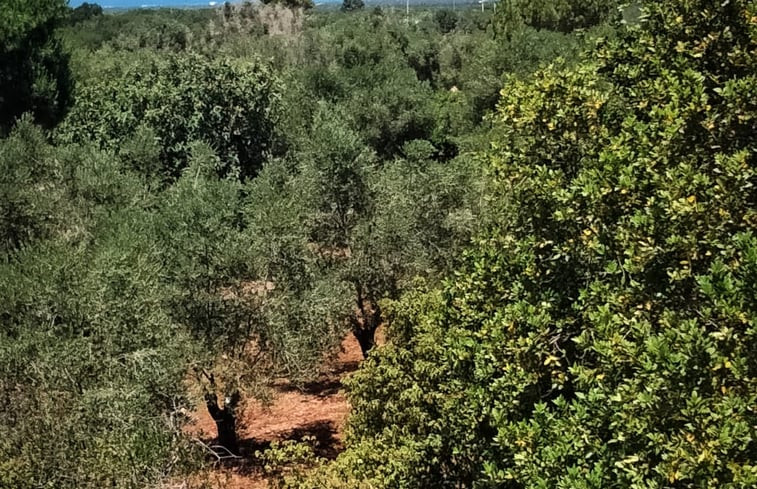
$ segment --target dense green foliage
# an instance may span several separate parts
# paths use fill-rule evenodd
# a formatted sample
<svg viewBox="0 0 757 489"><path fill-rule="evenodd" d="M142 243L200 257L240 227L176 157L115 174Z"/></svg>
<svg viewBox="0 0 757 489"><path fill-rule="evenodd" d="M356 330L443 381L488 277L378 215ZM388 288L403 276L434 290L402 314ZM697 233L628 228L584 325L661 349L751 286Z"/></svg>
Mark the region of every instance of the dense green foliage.
<svg viewBox="0 0 757 489"><path fill-rule="evenodd" d="M146 9L130 10L113 15L98 15L98 4L85 3L69 12L68 23L61 28L61 35L67 47L71 49L74 58L112 44L117 50L132 51L145 48L161 50L186 50L203 41L209 20L216 16L213 10L191 9ZM102 62L112 62L107 55L101 55L97 58ZM75 67L74 71L78 79L82 76L81 67Z"/></svg>
<svg viewBox="0 0 757 489"><path fill-rule="evenodd" d="M38 123L51 127L62 117L70 102L72 82L68 64L68 57L54 31L65 14L65 0L7 0L0 11L0 136L8 131L16 119L26 112L32 112Z"/></svg>
<svg viewBox="0 0 757 489"><path fill-rule="evenodd" d="M368 360L346 383L352 407L344 452L331 463L316 458L306 446L287 441L258 457L293 488L749 488L757 485L757 269L755 141L757 121L757 9L752 1L671 0L620 10L614 1L498 2L496 13L473 5L396 12L378 7L367 13L361 0L324 10L298 0L229 4L206 10L138 10L112 14L88 3L74 10L52 0L12 3L0 10L0 363L0 488L135 488L203 484L203 457L233 453L252 464L251 440L241 440L240 415L253 402L270 400L273 384L304 388L348 333L354 334ZM206 410L217 425L217 439L199 444L187 428L190 410ZM286 460L317 469L302 474L280 465ZM376 330L384 324L386 344L376 346Z"/></svg>
<svg viewBox="0 0 757 489"><path fill-rule="evenodd" d="M692 0L648 5L642 27L626 29L618 40L606 43L578 69L553 68L522 81L510 79L494 118L492 149L485 153L494 206L488 225L442 292L411 295L394 308L392 339L350 382L353 406L350 446L334 467L307 484L357 487L434 487L438 486L538 488L717 487L748 488L757 484L757 366L755 344L757 317L757 270L755 145L757 113L752 96L757 88L755 5L747 0L714 4Z"/></svg>
<svg viewBox="0 0 757 489"><path fill-rule="evenodd" d="M437 76L432 30L409 31L399 19L354 14L353 20L325 15L304 31L299 17L278 6L256 10L244 5L209 13L139 12L102 16L94 6L62 28L77 81L76 102L66 120L48 135L26 118L0 146L0 206L2 335L0 339L0 397L9 408L0 425L0 487L142 487L176 480L187 466L197 467L197 446L183 433L188 408L207 409L219 426L219 442L237 452L236 414L251 398L268 399L271 379L285 376L297 386L307 381L350 330L374 332L383 319L378 302L385 297L397 297L419 274L435 281L452 264L473 228L478 174L466 159L452 161L444 143L475 129L477 122L435 124L437 104L430 79ZM384 39L384 53L361 35L366 25ZM309 45L276 35L313 39ZM405 89L391 100L391 85Z"/></svg>
<svg viewBox="0 0 757 489"><path fill-rule="evenodd" d="M2 182L3 194L10 190L17 196L10 204L17 212L3 215L2 234L13 238L4 244L0 266L0 316L4 325L0 334L0 396L5 412L0 427L0 488L140 486L174 474L178 464L192 459L193 450L177 436L177 428L185 421L180 410L187 405L181 386L184 358L192 350L181 327L170 319L161 305L160 257L151 243L144 210L150 200L135 175L121 169L114 156L84 147L54 148L46 144L43 134L26 119L0 145L0 162L14 180ZM9 255L8 243L17 250Z"/></svg>
<svg viewBox="0 0 757 489"><path fill-rule="evenodd" d="M544 28L563 31L570 31L574 29L590 27L608 19L618 12L616 8L622 3L615 0L560 0L556 1L536 0L525 1L521 0L505 0L500 10L506 15L511 15L519 19L528 25L537 28Z"/></svg>
<svg viewBox="0 0 757 489"><path fill-rule="evenodd" d="M246 177L255 175L274 145L279 93L276 80L265 67L255 61L245 63L222 59L212 60L196 55L165 55L158 58L147 59L139 66L83 87L77 94L77 102L58 132L59 141L66 143L92 140L104 148L118 149L140 129L152 130L160 148L161 174L175 178L186 166L191 143L202 140L210 145L220 158L216 171L220 176L235 175Z"/></svg>
<svg viewBox="0 0 757 489"><path fill-rule="evenodd" d="M103 8L99 4L84 2L82 4L72 10L69 15L68 19L70 23L74 24L95 18L103 15Z"/></svg>

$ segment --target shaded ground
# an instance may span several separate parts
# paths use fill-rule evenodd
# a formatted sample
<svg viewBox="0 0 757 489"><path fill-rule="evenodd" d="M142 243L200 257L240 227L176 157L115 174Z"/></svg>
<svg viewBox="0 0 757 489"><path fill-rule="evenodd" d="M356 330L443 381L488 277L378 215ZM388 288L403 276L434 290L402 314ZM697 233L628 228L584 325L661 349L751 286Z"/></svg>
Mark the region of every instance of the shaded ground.
<svg viewBox="0 0 757 489"><path fill-rule="evenodd" d="M240 418L242 428L240 446L243 459L225 467L219 466L211 475L217 487L236 489L262 489L268 486L259 466L251 457L256 451L266 449L272 441L299 440L309 436L317 441L316 452L319 456L332 459L342 450L342 429L349 410L349 406L341 390L341 378L356 369L362 359L360 348L354 337L350 333L342 343L342 350L336 359L325 365L317 381L305 385L303 389L298 389L283 381L274 385L274 402L267 408L258 403L250 403L243 411ZM190 431L203 441L210 443L217 434L215 424L205 409L200 408L193 414L194 422Z"/></svg>

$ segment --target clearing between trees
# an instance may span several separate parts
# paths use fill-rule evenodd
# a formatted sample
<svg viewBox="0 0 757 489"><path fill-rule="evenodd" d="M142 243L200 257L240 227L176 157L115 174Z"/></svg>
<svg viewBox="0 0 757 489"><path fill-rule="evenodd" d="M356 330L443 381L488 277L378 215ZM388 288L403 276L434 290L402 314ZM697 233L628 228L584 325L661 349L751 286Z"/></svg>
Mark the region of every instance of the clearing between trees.
<svg viewBox="0 0 757 489"><path fill-rule="evenodd" d="M343 378L356 370L363 358L359 344L353 334L348 334L342 342L340 351L336 357L325 362L317 379L300 389L284 379L274 382L272 403L268 407L257 401L252 401L241 409L240 422L240 446L241 458L218 464L211 472L210 477L214 486L232 489L261 489L267 487L272 474L265 472L264 463L256 453L270 447L271 442L310 439L314 445L316 455L328 459L334 459L343 448L342 431L350 408L340 383ZM217 435L217 426L202 403L191 415L192 420L187 429L188 433L207 444L211 444Z"/></svg>

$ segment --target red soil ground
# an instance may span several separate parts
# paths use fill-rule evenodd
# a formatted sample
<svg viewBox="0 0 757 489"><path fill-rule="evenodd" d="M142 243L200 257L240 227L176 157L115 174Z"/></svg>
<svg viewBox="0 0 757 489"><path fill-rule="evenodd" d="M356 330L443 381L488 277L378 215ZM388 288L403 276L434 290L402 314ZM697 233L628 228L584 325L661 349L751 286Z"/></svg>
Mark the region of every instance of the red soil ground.
<svg viewBox="0 0 757 489"><path fill-rule="evenodd" d="M250 403L243 411L240 417L241 433L241 449L245 460L233 465L216 467L210 475L216 487L234 489L263 489L269 486L261 468L249 459L254 452L266 448L272 441L299 440L306 436L312 437L317 441L316 452L321 457L332 459L342 450L342 429L350 408L341 389L341 378L356 369L362 359L360 348L354 337L350 333L343 342L341 351L337 358L325 364L317 380L307 385L300 391L286 382L280 382L275 385L273 402L268 408L258 403ZM210 443L217 434L215 424L205 409L199 408L194 414L190 431L201 440Z"/></svg>

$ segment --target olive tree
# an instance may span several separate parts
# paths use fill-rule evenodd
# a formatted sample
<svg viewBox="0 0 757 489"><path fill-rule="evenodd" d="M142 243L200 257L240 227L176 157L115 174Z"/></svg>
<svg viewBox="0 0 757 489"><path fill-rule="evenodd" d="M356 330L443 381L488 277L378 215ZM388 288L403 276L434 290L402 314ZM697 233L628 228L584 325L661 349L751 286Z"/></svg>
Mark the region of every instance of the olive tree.
<svg viewBox="0 0 757 489"><path fill-rule="evenodd" d="M186 330L169 316L163 304L164 290L161 279L161 258L149 237L148 194L136 176L123 170L116 156L87 147L53 148L45 142L43 133L24 119L8 139L0 141L0 167L16 169L9 176L19 177L10 204L18 206L11 220L1 223L6 240L0 251L0 397L5 412L0 422L0 487L28 488L37 487L90 488L109 486L136 488L165 481L178 475L194 455L180 431L187 405L183 384L186 363L192 349Z"/></svg>
<svg viewBox="0 0 757 489"><path fill-rule="evenodd" d="M296 383L311 378L327 353L338 343L340 335L333 330L339 323L331 317L341 313L338 305L339 291L312 274L304 257L289 254L289 247L300 244L296 230L289 227L287 203L279 198L274 175L269 170L246 186L233 178L219 179L215 172L219 159L207 145L199 143L192 146L190 164L176 183L166 190L153 227L165 261L165 278L172 318L187 326L198 346L198 353L191 367L202 390L203 400L218 429L218 443L234 453L239 453L238 432L238 411L248 399L267 400L269 382L282 376ZM254 213L246 215L244 206L253 206Z"/></svg>
<svg viewBox="0 0 757 489"><path fill-rule="evenodd" d="M450 265L452 252L464 243L472 228L473 174L460 165L437 163L430 158L435 149L425 140L406 145L407 159L381 162L350 125L350 116L343 110L324 103L318 107L307 137L292 155L292 169L281 171L287 184L281 190L282 195L301 202L291 220L300 223L298 245L289 249L294 256L307 257L307 268L350 291L348 314L342 319L358 340L364 355L375 345L375 332L384 320L381 303L385 299L397 298L416 276L435 278ZM258 214L265 210L250 208L248 212Z"/></svg>

